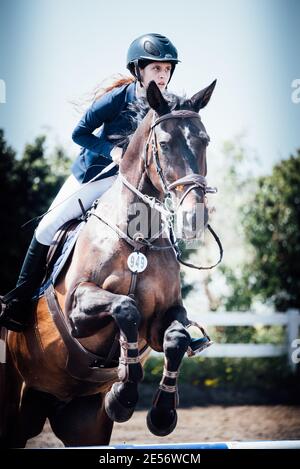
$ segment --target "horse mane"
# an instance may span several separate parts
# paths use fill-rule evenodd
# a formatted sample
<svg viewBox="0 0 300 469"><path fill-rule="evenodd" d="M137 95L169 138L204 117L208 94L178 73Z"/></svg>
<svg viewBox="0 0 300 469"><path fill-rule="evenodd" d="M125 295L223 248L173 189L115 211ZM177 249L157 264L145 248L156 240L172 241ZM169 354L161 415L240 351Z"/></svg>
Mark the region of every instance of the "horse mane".
<svg viewBox="0 0 300 469"><path fill-rule="evenodd" d="M110 135L110 140L114 141L115 145L123 147L124 152L128 146L131 139L136 130L149 111L151 109L147 100L144 96L136 100L128 105L127 109L121 112L128 114L131 122L131 129L127 131L122 132L119 134ZM192 108L190 100L185 97L187 96L179 96L168 92L164 92L164 98L168 103L169 107L171 111L175 110L184 109L191 110Z"/></svg>

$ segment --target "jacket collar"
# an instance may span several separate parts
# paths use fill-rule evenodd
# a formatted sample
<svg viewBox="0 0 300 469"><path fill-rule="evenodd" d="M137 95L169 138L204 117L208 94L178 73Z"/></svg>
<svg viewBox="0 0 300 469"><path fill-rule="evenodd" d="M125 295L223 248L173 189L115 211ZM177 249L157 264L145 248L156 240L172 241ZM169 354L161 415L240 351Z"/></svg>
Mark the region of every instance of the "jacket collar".
<svg viewBox="0 0 300 469"><path fill-rule="evenodd" d="M136 83L135 81L131 83L127 86L126 92L125 101L127 103L133 102L136 98Z"/></svg>

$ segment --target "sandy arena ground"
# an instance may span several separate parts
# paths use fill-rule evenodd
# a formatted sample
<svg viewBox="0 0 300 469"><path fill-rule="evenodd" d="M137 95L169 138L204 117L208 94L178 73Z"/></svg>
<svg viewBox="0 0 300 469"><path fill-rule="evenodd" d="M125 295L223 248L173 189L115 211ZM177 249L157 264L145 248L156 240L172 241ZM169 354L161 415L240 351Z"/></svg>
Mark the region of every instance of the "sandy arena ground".
<svg viewBox="0 0 300 469"><path fill-rule="evenodd" d="M275 440L300 439L300 407L280 405L276 406L235 406L225 407L221 406L195 407L187 409L178 409L178 423L174 433L164 438L156 437L149 432L146 423L146 411L136 411L129 422L120 424L115 424L110 444L142 444L222 441ZM28 441L26 448L40 448L63 447L62 442L56 438L47 422L43 432L38 436Z"/></svg>

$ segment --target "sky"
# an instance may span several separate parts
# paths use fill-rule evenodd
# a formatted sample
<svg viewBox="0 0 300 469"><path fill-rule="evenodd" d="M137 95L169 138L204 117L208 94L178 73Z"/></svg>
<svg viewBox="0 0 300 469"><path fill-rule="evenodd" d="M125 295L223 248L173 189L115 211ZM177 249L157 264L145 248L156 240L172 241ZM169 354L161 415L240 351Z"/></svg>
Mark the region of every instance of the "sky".
<svg viewBox="0 0 300 469"><path fill-rule="evenodd" d="M116 73L126 73L126 55L129 44L139 35L149 32L157 32L168 36L176 46L181 60L170 85L170 91L191 96L217 78L217 86L209 104L200 114L211 139L210 151L216 156L224 141L234 139L237 135L244 134L245 144L256 151L260 159L260 170L267 173L280 158L286 158L300 146L300 104L292 101L293 81L300 78L300 0L213 0L209 2L201 0L172 0L141 2L136 0L111 2L100 0L0 0L0 91L0 127L4 129L7 142L20 153L26 143L31 143L39 134L47 134L48 151L56 144L62 144L74 158L80 149L71 141L72 131L81 117L73 103L81 101L104 79Z"/></svg>

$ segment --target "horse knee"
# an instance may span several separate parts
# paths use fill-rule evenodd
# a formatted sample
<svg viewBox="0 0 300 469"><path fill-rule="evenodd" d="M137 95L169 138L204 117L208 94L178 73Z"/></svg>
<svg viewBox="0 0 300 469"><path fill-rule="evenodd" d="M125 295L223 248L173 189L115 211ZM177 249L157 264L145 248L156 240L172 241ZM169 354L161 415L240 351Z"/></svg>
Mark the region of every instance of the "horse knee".
<svg viewBox="0 0 300 469"><path fill-rule="evenodd" d="M177 324L172 325L167 329L165 333L163 346L166 357L170 359L176 358L180 355L183 356L188 347L190 343L190 336L187 330L179 323L175 323Z"/></svg>
<svg viewBox="0 0 300 469"><path fill-rule="evenodd" d="M123 295L115 302L112 312L112 315L121 330L125 330L129 327L132 329L138 329L140 323L141 317L136 305L135 301L127 296Z"/></svg>
<svg viewBox="0 0 300 469"><path fill-rule="evenodd" d="M164 338L164 346L169 347L178 342L183 344L187 344L189 345L190 340L190 336L188 332L184 326L180 323L176 321L166 330Z"/></svg>

